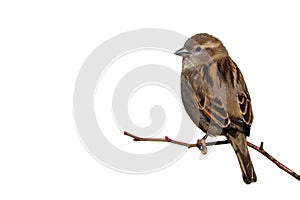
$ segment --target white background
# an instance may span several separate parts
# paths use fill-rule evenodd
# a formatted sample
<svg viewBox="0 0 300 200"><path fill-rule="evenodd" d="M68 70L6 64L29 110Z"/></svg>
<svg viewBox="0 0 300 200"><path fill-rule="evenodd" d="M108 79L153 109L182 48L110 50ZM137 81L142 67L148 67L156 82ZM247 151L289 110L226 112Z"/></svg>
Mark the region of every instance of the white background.
<svg viewBox="0 0 300 200"><path fill-rule="evenodd" d="M253 102L255 117L250 141L256 144L264 140L266 150L292 169L300 173L299 142L299 115L298 96L300 79L298 74L299 60L300 32L298 28L300 15L296 1L285 1L280 3L273 1L251 1L247 3L239 1L152 1L147 2L135 1L110 1L106 3L95 1L52 1L46 4L39 1L12 1L0 3L0 86L1 90L0 111L0 189L0 199L111 199L116 198L129 199L189 199L228 198L232 199L279 198L299 199L299 182L281 170L257 152L250 150L258 179L257 183L249 185L243 183L236 158L229 144L218 147L206 158L199 161L197 149L189 150L179 161L162 171L145 175L131 175L119 173L103 166L91 157L80 142L73 120L72 107L72 96L76 77L84 60L101 43L117 34L134 29L147 27L170 29L188 36L201 32L207 32L221 39L244 74ZM130 151L143 151L143 146L136 143L137 147L130 147ZM175 58L178 62L176 69L181 67L180 58ZM152 146L157 149L157 144L147 144ZM124 139L130 146L131 140ZM135 113L130 112L134 119ZM121 147L126 149L126 144Z"/></svg>

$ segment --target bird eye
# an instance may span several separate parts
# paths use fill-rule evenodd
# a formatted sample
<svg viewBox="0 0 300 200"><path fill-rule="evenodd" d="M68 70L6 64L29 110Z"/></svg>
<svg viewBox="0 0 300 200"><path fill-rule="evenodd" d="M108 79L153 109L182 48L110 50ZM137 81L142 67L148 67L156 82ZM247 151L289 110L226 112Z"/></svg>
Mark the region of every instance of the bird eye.
<svg viewBox="0 0 300 200"><path fill-rule="evenodd" d="M201 47L199 46L197 47L196 47L195 51L198 52L202 51L201 50Z"/></svg>

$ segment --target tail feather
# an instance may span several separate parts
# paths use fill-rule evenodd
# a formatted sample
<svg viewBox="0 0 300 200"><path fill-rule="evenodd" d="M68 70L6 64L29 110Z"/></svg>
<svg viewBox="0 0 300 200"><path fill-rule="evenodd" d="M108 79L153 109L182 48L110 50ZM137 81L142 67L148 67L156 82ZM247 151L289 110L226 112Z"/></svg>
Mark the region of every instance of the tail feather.
<svg viewBox="0 0 300 200"><path fill-rule="evenodd" d="M238 159L242 173L244 182L247 184L249 184L253 182L256 182L257 178L253 167L248 149L247 145L246 136L242 133L240 133L238 132L235 137L229 134L226 135L227 138L230 142L233 148L234 149Z"/></svg>

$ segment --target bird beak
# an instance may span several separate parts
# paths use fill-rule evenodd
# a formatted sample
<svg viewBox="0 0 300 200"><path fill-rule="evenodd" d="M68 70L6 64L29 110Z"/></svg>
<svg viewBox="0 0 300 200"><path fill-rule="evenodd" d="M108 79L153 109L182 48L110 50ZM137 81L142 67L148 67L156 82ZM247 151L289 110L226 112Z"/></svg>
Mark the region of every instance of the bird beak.
<svg viewBox="0 0 300 200"><path fill-rule="evenodd" d="M180 56L184 57L192 54L191 53L191 52L185 48L184 47L180 49L175 52L174 54Z"/></svg>

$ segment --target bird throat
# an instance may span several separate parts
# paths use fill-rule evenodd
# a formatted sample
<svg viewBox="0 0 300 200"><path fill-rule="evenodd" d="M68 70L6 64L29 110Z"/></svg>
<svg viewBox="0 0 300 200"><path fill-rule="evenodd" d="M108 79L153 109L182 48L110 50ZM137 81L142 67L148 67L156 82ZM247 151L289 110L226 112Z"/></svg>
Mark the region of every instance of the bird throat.
<svg viewBox="0 0 300 200"><path fill-rule="evenodd" d="M182 62L183 62L182 64L182 68L185 69L189 69L199 66L209 66L211 62L209 61L203 61L205 60L194 62L195 61L189 58L184 58Z"/></svg>
<svg viewBox="0 0 300 200"><path fill-rule="evenodd" d="M207 53L206 55L198 56L191 56L183 58L182 65L183 69L187 69L199 66L204 66L202 65L209 66L212 62L213 60L212 59Z"/></svg>

